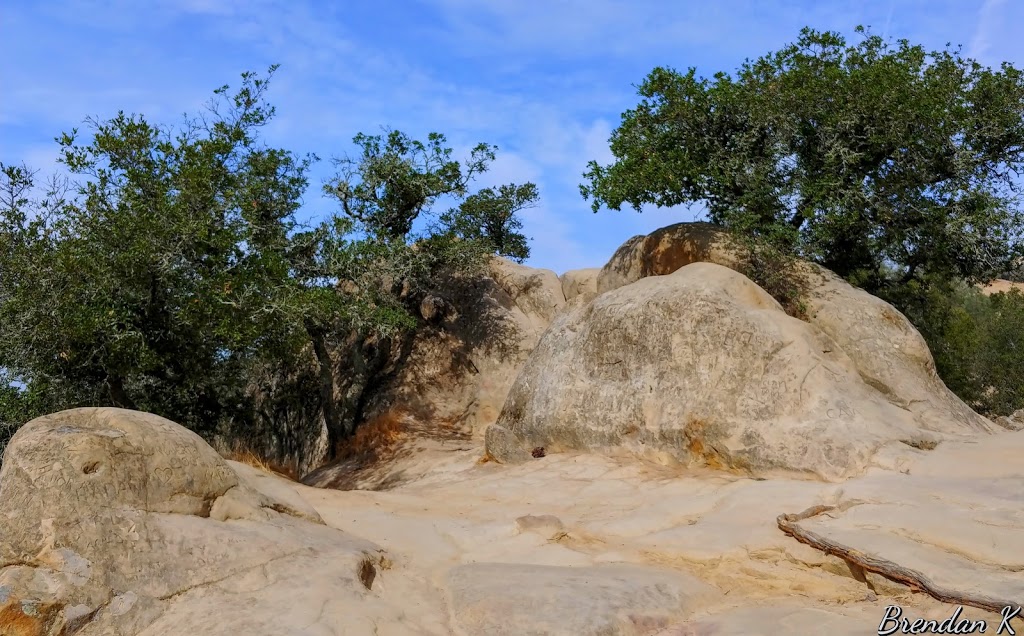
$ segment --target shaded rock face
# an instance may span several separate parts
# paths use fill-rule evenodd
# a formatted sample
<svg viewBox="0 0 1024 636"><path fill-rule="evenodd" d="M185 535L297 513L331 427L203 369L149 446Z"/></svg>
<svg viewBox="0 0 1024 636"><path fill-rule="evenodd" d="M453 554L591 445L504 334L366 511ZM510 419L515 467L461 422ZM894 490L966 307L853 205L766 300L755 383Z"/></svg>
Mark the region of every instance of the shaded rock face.
<svg viewBox="0 0 1024 636"><path fill-rule="evenodd" d="M501 462L524 461L523 451L540 445L551 451L570 449L621 449L667 463L677 462L739 470L758 476L795 473L836 481L863 472L882 448L933 448L942 438L940 433L969 434L981 429L974 420L940 419L927 411L916 413L893 404L892 397L864 379L856 360L826 331L786 315L776 301L755 284L731 269L710 263L694 263L666 276L649 277L605 293L559 318L542 338L513 386L495 429L487 434L488 452Z"/></svg>
<svg viewBox="0 0 1024 636"><path fill-rule="evenodd" d="M481 435L486 426L496 421L508 392L527 356L555 316L566 308L562 282L554 272L520 265L506 259L494 257L485 276L450 281L421 300L419 311L424 323L412 340L396 350L365 398L364 420L397 407L416 412L425 423L452 423L468 435ZM254 401L261 418L258 430L247 430L236 433L250 440L251 451L307 475L323 464L329 451L315 358L310 353L307 365L288 374L288 378L266 377L254 391ZM232 450L227 434L217 448ZM283 391L286 399L274 401L270 396ZM348 354L343 350L334 353L341 357Z"/></svg>
<svg viewBox="0 0 1024 636"><path fill-rule="evenodd" d="M994 430L990 422L973 411L950 391L937 375L933 359L925 341L905 316L885 301L850 285L825 268L809 263L800 263L798 273L804 280L807 321L831 337L851 359L863 380L881 392L895 405L911 411L921 426L930 430L956 433L965 428L987 431ZM612 290L649 276L668 275L691 263L708 262L739 270L743 261L740 250L721 229L707 223L681 223L660 229L647 236L634 237L622 245L601 272L598 281L599 292Z"/></svg>
<svg viewBox="0 0 1024 636"><path fill-rule="evenodd" d="M411 407L432 420L454 422L468 435L481 436L485 428L496 420L510 388L527 357L551 322L566 307L561 282L555 272L520 265L502 258L493 258L488 275L475 280L452 281L448 288L437 291L453 309L445 323L424 330L417 336L405 361L374 393L368 410L371 414L399 406Z"/></svg>
<svg viewBox="0 0 1024 636"><path fill-rule="evenodd" d="M376 547L324 526L318 514L294 494L238 473L195 433L155 415L110 408L85 408L57 413L30 421L16 433L5 452L0 483L0 615L23 631L14 634L162 634L191 621L199 633L223 633L233 622L226 619L215 629L182 612L180 603L229 607L239 602L237 585L243 580L288 594L315 559L331 558L330 573L339 585L329 594L360 594L366 588L367 564L375 556Z"/></svg>

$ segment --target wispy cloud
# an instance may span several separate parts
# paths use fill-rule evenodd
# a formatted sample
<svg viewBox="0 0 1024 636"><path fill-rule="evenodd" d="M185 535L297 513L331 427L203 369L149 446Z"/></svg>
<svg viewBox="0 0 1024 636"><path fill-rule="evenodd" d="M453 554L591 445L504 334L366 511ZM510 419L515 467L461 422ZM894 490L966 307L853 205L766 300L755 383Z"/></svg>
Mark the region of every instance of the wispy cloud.
<svg viewBox="0 0 1024 636"><path fill-rule="evenodd" d="M983 59L987 56L992 46L993 31L998 28L1000 10L1005 4L1005 0L985 0L978 12L977 25L971 40L969 53L973 57Z"/></svg>
<svg viewBox="0 0 1024 636"><path fill-rule="evenodd" d="M525 232L534 238L532 264L559 270L600 264L628 237L696 214L685 209L593 213L577 191L587 160L611 161L607 142L623 111L636 104L635 85L655 65L695 66L703 73L734 69L740 62L792 41L802 26L847 31L861 23L932 46L963 42L992 60L1024 58L1011 27L1021 19L1016 4L989 0L978 13L953 0L868 0L859 3L734 0L710 3L668 3L656 0L566 0L559 2L440 0L386 0L333 3L304 0L55 0L48 2L10 0L0 19L0 78L0 162L28 160L50 167L57 152L51 138L91 115L109 117L119 109L144 113L155 122L176 123L181 113L198 111L218 85L237 84L239 72L282 64L268 96L278 108L278 119L264 131L270 143L327 157L352 151L351 136L387 125L420 137L431 131L445 132L455 148L468 148L481 140L499 145L499 158L482 184L535 181L541 190L542 204L524 214ZM326 162L316 168L304 215L321 214L333 205L319 196L319 183L331 170Z"/></svg>

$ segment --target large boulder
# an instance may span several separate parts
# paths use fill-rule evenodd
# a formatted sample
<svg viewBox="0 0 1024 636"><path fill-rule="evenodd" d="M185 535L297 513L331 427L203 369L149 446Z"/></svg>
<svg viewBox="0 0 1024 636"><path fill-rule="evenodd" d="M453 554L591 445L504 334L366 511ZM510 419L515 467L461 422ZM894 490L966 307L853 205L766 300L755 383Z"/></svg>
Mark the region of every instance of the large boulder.
<svg viewBox="0 0 1024 636"><path fill-rule="evenodd" d="M904 315L883 300L850 285L825 268L807 262L798 262L795 274L801 279L807 321L829 335L851 359L862 379L885 395L893 404L913 412L922 427L935 431L958 432L964 429L995 430L990 422L973 411L950 391L937 375L934 362L924 339ZM691 263L710 262L740 271L744 263L743 248L721 229L706 223L680 223L663 228L645 236L634 237L622 245L602 270L598 280L598 290L603 293L649 276L668 275Z"/></svg>
<svg viewBox="0 0 1024 636"><path fill-rule="evenodd" d="M856 361L827 331L787 315L773 298L741 274L712 263L693 263L667 276L649 277L605 293L559 318L541 339L512 388L497 424L487 431L487 452L500 461L522 461L530 448L545 447L548 452L569 449L622 449L665 462L707 465L762 476L788 472L838 481L863 471L882 449L933 448L947 434L968 434L984 428L975 420L900 407L878 382L866 382ZM893 340L888 347L906 346L904 340Z"/></svg>
<svg viewBox="0 0 1024 636"><path fill-rule="evenodd" d="M807 307L807 321L830 336L852 360L860 377L881 393L893 404L912 413L922 428L939 432L960 433L966 430L994 432L997 428L985 418L976 413L946 387L938 375L933 358L925 340L904 315L888 303L860 289L853 287L827 269L810 263L800 263L800 269L807 289L804 301Z"/></svg>
<svg viewBox="0 0 1024 636"><path fill-rule="evenodd" d="M588 301L595 297L598 293L597 288L598 278L601 273L601 268L585 268L566 271L560 278L562 289L566 302L569 302L577 298L582 297L584 301Z"/></svg>
<svg viewBox="0 0 1024 636"><path fill-rule="evenodd" d="M742 263L741 251L720 228L708 223L695 222L674 224L657 230L648 235L634 236L621 245L597 275L597 294L609 291L648 276L669 274L688 264L698 262L710 262L737 269Z"/></svg>
<svg viewBox="0 0 1024 636"><path fill-rule="evenodd" d="M317 513L286 487L233 468L197 435L170 421L150 414L107 408L83 408L34 419L17 432L6 449L0 479L0 633L21 635L92 634L155 634L311 633L301 627L319 622L342 632L368 620L351 616L351 604L367 595L379 556L378 547L325 526Z"/></svg>

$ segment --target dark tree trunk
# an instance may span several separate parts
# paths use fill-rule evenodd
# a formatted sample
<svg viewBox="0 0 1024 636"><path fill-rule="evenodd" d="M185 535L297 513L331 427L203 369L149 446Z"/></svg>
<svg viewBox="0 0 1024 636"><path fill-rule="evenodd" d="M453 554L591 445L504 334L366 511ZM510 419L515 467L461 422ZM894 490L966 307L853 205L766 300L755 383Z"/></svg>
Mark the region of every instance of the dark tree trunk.
<svg viewBox="0 0 1024 636"><path fill-rule="evenodd" d="M335 384L335 375L334 364L326 340L326 330L307 323L306 329L311 341L314 353L318 363L318 372L321 404L327 431L328 442L327 455L328 460L333 459L337 452L337 446L345 436L344 429L337 407Z"/></svg>
<svg viewBox="0 0 1024 636"><path fill-rule="evenodd" d="M116 407L134 410L139 410L134 401L129 397L124 387L123 378L118 375L108 375L106 382L111 403Z"/></svg>

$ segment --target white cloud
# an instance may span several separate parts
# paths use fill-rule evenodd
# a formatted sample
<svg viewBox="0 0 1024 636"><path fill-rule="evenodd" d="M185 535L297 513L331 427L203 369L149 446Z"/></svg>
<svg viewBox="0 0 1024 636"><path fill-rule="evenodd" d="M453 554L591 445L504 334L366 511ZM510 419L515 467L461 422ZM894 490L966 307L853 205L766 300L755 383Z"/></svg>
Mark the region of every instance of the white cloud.
<svg viewBox="0 0 1024 636"><path fill-rule="evenodd" d="M999 27L999 14L1001 7L1005 4L1005 0L985 0L978 12L977 24L971 41L969 53L971 57L982 59L986 57L992 45L993 31Z"/></svg>

